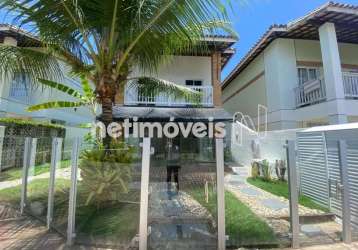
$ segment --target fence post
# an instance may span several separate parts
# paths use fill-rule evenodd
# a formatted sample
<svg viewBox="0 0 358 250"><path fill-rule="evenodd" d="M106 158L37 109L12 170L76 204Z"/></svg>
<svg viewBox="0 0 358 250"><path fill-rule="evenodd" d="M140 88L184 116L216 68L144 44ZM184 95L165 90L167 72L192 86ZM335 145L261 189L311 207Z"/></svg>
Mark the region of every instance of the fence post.
<svg viewBox="0 0 358 250"><path fill-rule="evenodd" d="M79 156L80 138L74 138L72 151L71 158L71 183L69 197L69 205L68 218L67 239L67 245L71 246L72 244L73 246L73 239L75 236L75 222L76 204L77 182L78 159Z"/></svg>
<svg viewBox="0 0 358 250"><path fill-rule="evenodd" d="M60 159L61 161L62 138L54 138L52 139L51 160L50 172L49 187L48 202L47 213L47 228L49 229L52 222L53 217L54 199L54 187L55 183L56 169L58 166Z"/></svg>
<svg viewBox="0 0 358 250"><path fill-rule="evenodd" d="M344 243L348 244L352 242L351 225L350 203L349 184L348 168L347 157L347 144L345 140L340 140L338 143L339 157L341 178L341 182L342 186L341 185L342 197L342 239Z"/></svg>
<svg viewBox="0 0 358 250"><path fill-rule="evenodd" d="M224 175L224 146L223 139L216 139L216 155L217 183L217 189L218 223L218 250L225 250L226 248L225 222L225 198Z"/></svg>
<svg viewBox="0 0 358 250"><path fill-rule="evenodd" d="M21 194L20 211L20 213L23 214L25 205L26 205L27 184L28 174L28 170L29 156L31 149L30 150L31 144L31 138L27 137L25 138L24 147L23 165L22 174Z"/></svg>
<svg viewBox="0 0 358 250"><path fill-rule="evenodd" d="M290 225L292 236L292 248L299 248L299 235L300 229L299 220L298 199L297 180L296 157L295 145L295 141L287 141L286 147L286 151L288 170L289 193L290 216Z"/></svg>
<svg viewBox="0 0 358 250"><path fill-rule="evenodd" d="M20 213L23 214L24 213L24 209L26 205L27 199L27 189L29 173L29 168L34 167L35 161L36 151L36 147L37 139L29 137L25 137L24 147L24 151L23 164L22 175L21 194L20 209Z"/></svg>
<svg viewBox="0 0 358 250"><path fill-rule="evenodd" d="M141 183L140 206L140 214L139 237L139 250L146 250L147 248L148 227L147 223L148 223L148 207L149 185L149 180L150 162L151 148L150 144L151 144L150 138L143 138L142 160L141 175Z"/></svg>

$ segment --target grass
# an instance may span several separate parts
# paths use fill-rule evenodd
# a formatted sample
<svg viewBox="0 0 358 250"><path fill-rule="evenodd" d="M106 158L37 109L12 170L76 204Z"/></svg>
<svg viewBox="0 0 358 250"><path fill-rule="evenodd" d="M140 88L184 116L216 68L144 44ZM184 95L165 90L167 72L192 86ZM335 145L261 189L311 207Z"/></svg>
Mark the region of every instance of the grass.
<svg viewBox="0 0 358 250"><path fill-rule="evenodd" d="M19 179L22 177L22 168L11 168L6 170L5 170L2 172L0 172L0 181L9 181ZM40 175L41 174L46 173L50 171L50 163L44 163L46 164L36 165L34 168L34 176ZM70 166L71 161L69 160L65 160L60 162L60 168L66 168Z"/></svg>
<svg viewBox="0 0 358 250"><path fill-rule="evenodd" d="M260 178L248 178L247 181L248 183L275 195L278 196L288 199L289 193L288 183L280 180L266 181ZM303 195L299 195L299 204L308 208L322 210L320 211L328 212L329 210L325 207L322 206L318 204L308 197Z"/></svg>
<svg viewBox="0 0 358 250"><path fill-rule="evenodd" d="M267 223L254 214L246 205L236 198L236 196L229 191L225 191L225 222L226 234L229 235L229 246L239 247L240 246L270 245L274 245L278 243L273 231ZM210 212L215 218L217 213L217 203L216 194L209 192L209 202L207 203L205 199L204 188L194 188L196 189L186 190L189 194Z"/></svg>
<svg viewBox="0 0 358 250"><path fill-rule="evenodd" d="M139 204L131 203L114 203L100 209L92 206L86 206L84 201L87 199L87 194L78 181L77 197L76 220L76 232L82 241L90 241L99 242L105 239L106 241L118 243L128 243L138 233L139 219ZM54 219L54 223L56 227L65 233L67 224L68 204L70 181L65 179L56 179L55 192ZM42 203L47 208L48 190L49 179L37 179L28 184L28 204L37 201ZM14 187L0 190L0 202L9 203L16 207L19 206L21 194L21 185ZM136 193L133 193L125 196L131 195L131 200L140 196ZM41 219L46 217L46 210L40 215Z"/></svg>

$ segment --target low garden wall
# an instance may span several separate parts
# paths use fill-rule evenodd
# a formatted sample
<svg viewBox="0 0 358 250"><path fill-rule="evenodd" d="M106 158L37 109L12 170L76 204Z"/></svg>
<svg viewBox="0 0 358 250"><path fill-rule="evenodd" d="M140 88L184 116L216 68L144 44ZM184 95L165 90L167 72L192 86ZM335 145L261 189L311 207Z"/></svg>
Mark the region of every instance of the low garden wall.
<svg viewBox="0 0 358 250"><path fill-rule="evenodd" d="M24 142L26 137L38 138L37 145L36 164L41 164L50 162L52 137L65 137L66 131L62 126L49 123L29 120L10 118L0 118L0 126L3 128L0 136L1 152L1 170L2 170L14 167L21 167L23 162L24 148Z"/></svg>

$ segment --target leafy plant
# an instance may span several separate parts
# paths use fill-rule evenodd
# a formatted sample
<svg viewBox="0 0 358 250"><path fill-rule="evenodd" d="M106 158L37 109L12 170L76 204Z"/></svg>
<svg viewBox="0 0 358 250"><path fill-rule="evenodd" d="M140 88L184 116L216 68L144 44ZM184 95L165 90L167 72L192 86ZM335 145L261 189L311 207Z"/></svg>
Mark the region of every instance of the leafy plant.
<svg viewBox="0 0 358 250"><path fill-rule="evenodd" d="M16 118L0 118L0 124L11 124L21 126L25 126L42 127L58 129L64 129L64 127L62 125L54 124L44 121L36 121L28 119Z"/></svg>
<svg viewBox="0 0 358 250"><path fill-rule="evenodd" d="M256 178L259 177L259 167L257 162L252 162L251 167L251 176L252 178Z"/></svg>
<svg viewBox="0 0 358 250"><path fill-rule="evenodd" d="M267 181L271 181L272 180L271 175L271 170L269 162L267 160L263 160L262 165L262 176L263 180Z"/></svg>
<svg viewBox="0 0 358 250"><path fill-rule="evenodd" d="M14 72L26 74L31 82L35 82L39 79L44 79L56 81L63 79L62 64L57 59L62 61L69 66L71 75L82 76L88 81L94 83L94 92L98 102L102 105L102 114L101 118L106 125L113 121L113 103L116 96L123 96L124 85L129 82L134 82L144 86L165 88L167 93L182 97L196 96L197 92L174 83L147 76L156 74L159 66L169 60L172 55L188 53L193 54L208 53L208 47L204 37L224 32L236 36L227 20L228 16L225 10L224 0L190 0L182 1L168 0L162 1L110 0L2 0L0 6L6 11L10 11L14 19L12 23L18 23L23 27L31 27L36 37L29 38L30 47L18 47L4 44L0 44L0 72L3 77L11 78ZM143 74L133 77L129 77L136 66ZM36 50L32 47L42 47Z"/></svg>
<svg viewBox="0 0 358 250"><path fill-rule="evenodd" d="M79 107L84 106L89 108L93 116L95 117L97 108L96 101L96 97L89 83L86 79L82 77L81 79L81 83L83 94L76 90L70 87L63 84L48 80L43 79L39 79L39 81L43 86L48 87L55 90L60 91L77 100L75 101L52 101L34 105L27 108L27 111L32 112L47 109L70 108Z"/></svg>
<svg viewBox="0 0 358 250"><path fill-rule="evenodd" d="M275 164L275 168L276 174L278 179L282 181L285 181L285 177L286 169L287 171L286 165L284 160L276 160Z"/></svg>
<svg viewBox="0 0 358 250"><path fill-rule="evenodd" d="M128 193L129 189L128 186L131 180L133 156L136 148L127 146L124 142L116 142L112 141L111 147L111 151L105 150L103 145L97 145L92 149L84 151L81 155L81 160L79 166L81 170L81 185L85 191L88 194L85 203L87 205L91 204L97 207L105 206L108 202L119 201L121 194Z"/></svg>

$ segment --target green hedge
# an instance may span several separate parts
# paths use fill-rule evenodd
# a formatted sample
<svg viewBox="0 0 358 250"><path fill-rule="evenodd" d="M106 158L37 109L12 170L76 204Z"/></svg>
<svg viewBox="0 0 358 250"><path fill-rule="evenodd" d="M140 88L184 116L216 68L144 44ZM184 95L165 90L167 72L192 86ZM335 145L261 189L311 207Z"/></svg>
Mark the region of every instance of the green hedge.
<svg viewBox="0 0 358 250"><path fill-rule="evenodd" d="M37 121L25 119L17 118L0 118L0 124L3 125L12 125L27 126L42 127L54 129L64 129L64 126L56 124L53 124L49 122Z"/></svg>

